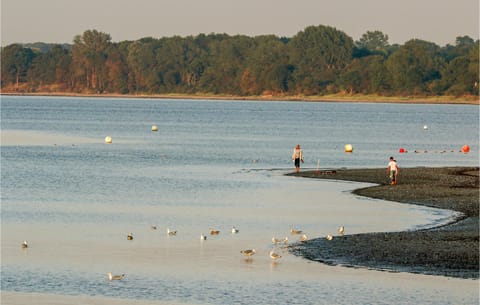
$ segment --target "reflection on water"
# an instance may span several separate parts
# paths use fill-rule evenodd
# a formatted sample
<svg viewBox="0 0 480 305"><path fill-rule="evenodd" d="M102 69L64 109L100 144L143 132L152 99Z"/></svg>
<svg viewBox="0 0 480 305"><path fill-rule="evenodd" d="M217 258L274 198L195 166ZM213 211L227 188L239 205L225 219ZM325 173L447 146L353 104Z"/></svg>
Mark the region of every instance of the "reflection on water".
<svg viewBox="0 0 480 305"><path fill-rule="evenodd" d="M393 231L434 226L447 222L456 215L448 211L355 197L349 191L366 184L310 180L282 176L292 168L290 154L294 144L301 142L307 159L305 167L314 167L320 158L322 167L383 167L388 156L397 152L398 146L460 147L469 142L473 153L478 150L478 126L471 128L476 108L468 106L444 106L329 103L281 103L132 100L2 97L1 206L2 228L2 291L136 299L189 304L444 304L478 304L478 281L334 267L310 262L289 254L282 244L272 244L272 237L296 242L300 236L289 234L293 226L312 238L335 234L342 224L347 234L380 231ZM401 166L479 165L474 154L451 154L398 155ZM108 281L106 273L127 274L122 281ZM343 154L343 145L354 141L354 154ZM256 249L256 254L247 259L239 252L244 249ZM273 250L283 257L273 262L269 254ZM107 134L113 137L113 144L107 145L102 141ZM158 123L159 131L152 134L150 126ZM30 246L23 250L19 244L26 239ZM168 236L167 228L178 231L175 236ZM219 235L209 235L210 229L220 230ZM232 226L239 229L238 234L231 234ZM207 234L207 240L200 240L200 234ZM428 134L421 126L429 124ZM129 233L133 233L133 240L126 240Z"/></svg>
<svg viewBox="0 0 480 305"><path fill-rule="evenodd" d="M461 299L474 300L475 281L449 279L448 288L438 295L436 285L443 285L446 278L404 274L395 274L328 266L303 260L290 254L283 244L272 244L272 236L286 236L294 243L299 236L289 234L292 226L301 229L310 236L324 236L328 233L335 234L338 224L343 223L350 234L368 231L407 229L413 225L429 224L434 219L447 219L451 216L449 212L376 200L359 199L342 190L358 187L363 184L294 179L280 176L268 178L275 182L270 187L247 194L235 194L223 197L224 205L216 208L148 206L135 212L135 208L108 206L102 208L86 204L82 207L98 217L102 222L62 221L47 224L35 221L19 224L8 221L2 225L2 289L11 291L52 293L185 302L192 304L246 304L253 301L257 304L287 303L292 304L329 304L338 302L345 304L371 303L375 295L385 293L385 303L395 303L402 299L402 294L388 291L401 284L404 293L427 304L436 304L450 298L454 303ZM126 273L125 279L117 282L108 282L106 272ZM210 235L203 242L199 237L202 232L208 232L211 227L220 229L219 235ZM255 248L256 254L248 258L243 257L239 250ZM273 250L283 256L275 263L268 255ZM30 247L22 250L19 241L28 236ZM177 230L177 236L169 236L166 232L168 225ZM240 230L238 234L231 234L232 223ZM125 236L132 231L135 239L129 241ZM128 215L117 216L117 209ZM157 230L152 230L151 223L157 224ZM356 292L345 294L346 289ZM69 214L59 210L60 215ZM73 215L80 213L74 209Z"/></svg>

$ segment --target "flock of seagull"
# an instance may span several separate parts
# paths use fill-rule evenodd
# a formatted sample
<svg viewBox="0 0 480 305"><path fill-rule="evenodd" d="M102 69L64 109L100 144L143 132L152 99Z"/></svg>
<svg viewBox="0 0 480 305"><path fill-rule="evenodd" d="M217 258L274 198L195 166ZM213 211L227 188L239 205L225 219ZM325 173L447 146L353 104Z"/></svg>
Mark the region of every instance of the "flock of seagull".
<svg viewBox="0 0 480 305"><path fill-rule="evenodd" d="M300 235L298 241L302 242L306 242L308 239L307 235L301 230L295 229L293 226L290 230L291 235ZM256 249L244 249L239 252L249 259L256 254ZM280 239L272 236L272 242L274 245L281 244L287 244L289 240L288 235L287 237ZM107 276L110 281L117 280L122 280L125 276L125 274L115 275L108 271ZM279 254L272 250L269 253L270 258L275 262L283 256ZM167 228L167 236L177 236L177 231ZM212 235L219 235L221 230L210 229L209 234ZM345 231L344 226L340 226L338 229L339 236L343 236ZM28 248L28 244L25 239L20 246L24 249ZM231 232L233 234L239 233L239 229L232 227ZM201 241L207 240L207 236L202 233L200 236ZM326 239L330 241L333 240L333 235L327 234ZM133 240L133 234L129 233L127 236L127 240ZM157 226L152 224L151 229L153 230L157 230Z"/></svg>

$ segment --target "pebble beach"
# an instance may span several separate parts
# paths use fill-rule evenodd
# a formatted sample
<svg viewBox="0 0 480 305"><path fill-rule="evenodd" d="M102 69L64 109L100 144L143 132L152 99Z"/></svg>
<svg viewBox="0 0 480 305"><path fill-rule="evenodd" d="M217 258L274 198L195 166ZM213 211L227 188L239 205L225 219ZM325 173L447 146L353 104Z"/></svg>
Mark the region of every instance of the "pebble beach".
<svg viewBox="0 0 480 305"><path fill-rule="evenodd" d="M292 245L289 251L307 259L327 264L383 270L393 272L408 272L453 277L479 279L479 167L451 167L435 168L417 167L400 169L398 185L388 185L385 169L345 169L322 171L305 171L288 175L308 178L342 180L372 183L377 185L354 190L353 193L357 195L409 204L421 205L460 212L459 216L449 224L422 230L399 232L361 234L338 236L329 241L323 237Z"/></svg>

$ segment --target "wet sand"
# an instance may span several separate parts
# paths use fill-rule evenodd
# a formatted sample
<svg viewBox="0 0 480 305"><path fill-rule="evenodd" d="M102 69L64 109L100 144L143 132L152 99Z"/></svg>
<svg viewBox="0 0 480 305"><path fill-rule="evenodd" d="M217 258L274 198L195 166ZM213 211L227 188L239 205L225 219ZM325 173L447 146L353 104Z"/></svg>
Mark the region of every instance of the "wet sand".
<svg viewBox="0 0 480 305"><path fill-rule="evenodd" d="M78 304L101 305L175 305L182 305L187 304L174 301L167 301L163 302L159 301L143 300L125 299L102 297L97 296L93 297L85 296L70 296L35 293L7 292L2 291L1 296L1 304L20 305L28 304L45 305L63 305Z"/></svg>
<svg viewBox="0 0 480 305"><path fill-rule="evenodd" d="M2 130L0 136L0 142L1 146L34 146L38 145L42 146L47 145L72 145L88 143L102 143L102 139L98 139L82 137L75 136L75 137L63 135L53 134L43 132L23 130Z"/></svg>
<svg viewBox="0 0 480 305"><path fill-rule="evenodd" d="M374 183L379 185L354 190L353 194L375 198L451 210L461 212L463 215L450 224L425 230L385 233L375 233L348 235L348 226L345 226L345 236L335 236L331 242L323 237L292 245L289 251L307 259L333 265L341 265L353 267L360 267L397 272L407 272L463 278L479 279L479 168L461 167L429 168L400 168L398 184L393 186L387 184L386 169L352 169L309 171L287 174L293 176L321 179L330 179Z"/></svg>

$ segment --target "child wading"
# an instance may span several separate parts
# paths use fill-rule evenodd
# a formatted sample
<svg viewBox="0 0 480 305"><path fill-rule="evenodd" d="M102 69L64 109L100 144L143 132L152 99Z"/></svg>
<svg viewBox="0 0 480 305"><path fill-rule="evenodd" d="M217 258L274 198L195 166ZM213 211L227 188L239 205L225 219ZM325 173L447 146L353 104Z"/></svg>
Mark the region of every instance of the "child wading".
<svg viewBox="0 0 480 305"><path fill-rule="evenodd" d="M391 157L390 157L387 169L387 174L389 174L389 177L390 185L394 185L397 184L397 176L399 171L397 162L396 161L393 156Z"/></svg>

